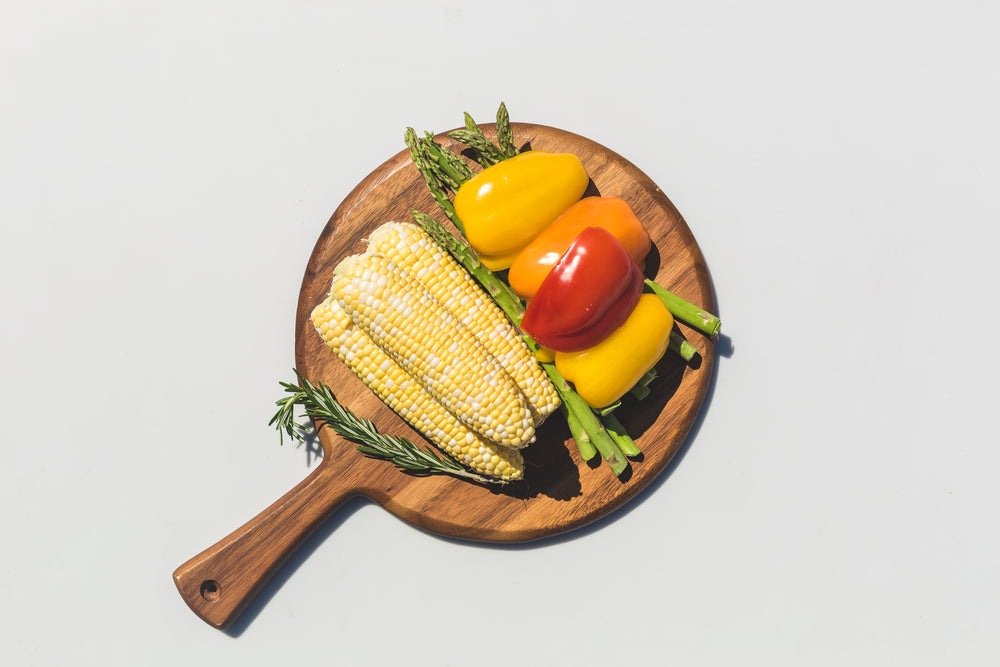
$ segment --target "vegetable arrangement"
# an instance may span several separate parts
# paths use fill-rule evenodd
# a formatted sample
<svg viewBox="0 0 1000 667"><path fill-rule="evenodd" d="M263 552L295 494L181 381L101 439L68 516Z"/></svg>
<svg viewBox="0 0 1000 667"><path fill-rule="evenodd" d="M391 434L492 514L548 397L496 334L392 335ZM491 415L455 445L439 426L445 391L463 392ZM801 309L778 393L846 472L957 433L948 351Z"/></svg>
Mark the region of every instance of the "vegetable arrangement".
<svg viewBox="0 0 1000 667"><path fill-rule="evenodd" d="M312 312L312 323L323 340L378 397L468 471L398 438L389 448L368 430L347 427L329 388L282 383L287 393L271 423L300 440L306 428L294 422L293 407L304 406L307 416L359 443L364 454L388 459L407 470L424 473L442 472L502 483L524 478L524 462L519 450L535 440L535 428L559 408L585 461L600 453L617 476L641 453L613 412L627 394L642 399L655 375L655 365L668 349L690 361L695 348L674 330L674 317L713 337L719 333L719 319L642 277L642 265L651 245L649 235L626 201L612 197L583 197L590 178L576 155L517 151L503 103L497 116L497 143L492 143L466 113L466 127L449 135L467 146L482 169L475 174L463 158L439 144L430 132L419 138L410 127L404 140L433 197L459 234L422 212L412 211L414 223L389 222L371 234L366 252L346 258L335 268L329 297Z"/></svg>

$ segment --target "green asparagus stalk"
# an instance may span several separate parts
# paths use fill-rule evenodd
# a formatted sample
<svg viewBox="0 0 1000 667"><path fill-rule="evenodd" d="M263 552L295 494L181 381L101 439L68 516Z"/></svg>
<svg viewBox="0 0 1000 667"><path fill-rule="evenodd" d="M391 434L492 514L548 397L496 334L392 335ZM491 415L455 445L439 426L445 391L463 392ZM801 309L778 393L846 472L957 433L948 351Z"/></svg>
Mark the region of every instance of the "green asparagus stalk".
<svg viewBox="0 0 1000 667"><path fill-rule="evenodd" d="M455 130L449 133L450 137L472 148L477 157L477 161L486 168L508 158L501 150L487 138L479 127L473 124L473 129L468 127L463 130Z"/></svg>
<svg viewBox="0 0 1000 667"><path fill-rule="evenodd" d="M683 337L680 333L675 330L671 332L668 349L677 354L684 360L689 362L697 353L697 348Z"/></svg>
<svg viewBox="0 0 1000 667"><path fill-rule="evenodd" d="M505 103L501 102L498 109L496 119L496 130L498 142L500 149L506 158L514 157L518 152L513 140L513 133L510 125L509 116Z"/></svg>
<svg viewBox="0 0 1000 667"><path fill-rule="evenodd" d="M610 435L597 415L569 385L556 368L554 363L544 362L540 364L549 376L567 410L574 414L581 428L587 433L592 444L601 454L616 476L620 475L628 466L628 462L618 445Z"/></svg>
<svg viewBox="0 0 1000 667"><path fill-rule="evenodd" d="M473 173L466 163L456 154L440 145L434 138L432 133L426 131L423 143L426 152L437 164L449 180L449 186L454 191L473 176Z"/></svg>
<svg viewBox="0 0 1000 667"><path fill-rule="evenodd" d="M713 339L717 337L721 328L721 322L718 317L670 292L650 279L646 279L645 283L661 300L674 317L695 328Z"/></svg>
<svg viewBox="0 0 1000 667"><path fill-rule="evenodd" d="M451 233L437 220L426 214L416 210L410 210L415 222L431 236L436 242L447 250L480 284L496 302L515 325L520 323L524 310L524 303L509 286L481 263L478 256L467 242Z"/></svg>
<svg viewBox="0 0 1000 667"><path fill-rule="evenodd" d="M406 144L410 151L412 161L423 177L429 191L438 205L464 237L465 233L464 226L455 211L454 206L447 194L438 176L432 169L431 162L426 155L423 144L418 138L413 128L407 128L404 138Z"/></svg>
<svg viewBox="0 0 1000 667"><path fill-rule="evenodd" d="M608 413L603 419L605 425L612 438L619 447L626 457L635 457L641 454L640 450L625 428L617 418L614 413Z"/></svg>
<svg viewBox="0 0 1000 667"><path fill-rule="evenodd" d="M565 402L561 402L559 407L566 420L568 426L583 460L588 461L597 455L597 451L592 442L588 434L582 427L575 413L570 410Z"/></svg>
<svg viewBox="0 0 1000 667"><path fill-rule="evenodd" d="M471 152L474 159L485 169L495 164L497 160L490 156L488 152L483 152L476 150L472 150ZM474 133L482 133L478 125L469 113L464 113L466 131ZM448 136L455 138L452 134Z"/></svg>
<svg viewBox="0 0 1000 667"><path fill-rule="evenodd" d="M649 385L657 376L657 372L655 366L647 371L640 379L630 390L629 394L638 400L643 400L650 392Z"/></svg>

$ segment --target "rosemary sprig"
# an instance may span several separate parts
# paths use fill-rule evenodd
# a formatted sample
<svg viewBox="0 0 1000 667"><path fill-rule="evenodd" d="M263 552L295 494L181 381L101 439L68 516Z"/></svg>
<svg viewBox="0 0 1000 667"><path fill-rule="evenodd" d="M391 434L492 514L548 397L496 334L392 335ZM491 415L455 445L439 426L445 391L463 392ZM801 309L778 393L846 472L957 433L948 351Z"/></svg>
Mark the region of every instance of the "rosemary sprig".
<svg viewBox="0 0 1000 667"><path fill-rule="evenodd" d="M358 451L370 457L386 460L405 470L415 474L448 474L487 483L504 483L499 480L490 479L468 471L452 460L440 457L428 450L419 447L407 438L380 433L371 421L357 416L338 401L329 387L325 385L315 385L293 369L299 384L279 382L288 395L275 402L279 409L268 424L276 427L283 441L286 434L294 440L303 441L312 430L309 425L298 422L295 416L297 406L303 409L304 415L315 421L317 430L328 426L344 438L356 443Z"/></svg>

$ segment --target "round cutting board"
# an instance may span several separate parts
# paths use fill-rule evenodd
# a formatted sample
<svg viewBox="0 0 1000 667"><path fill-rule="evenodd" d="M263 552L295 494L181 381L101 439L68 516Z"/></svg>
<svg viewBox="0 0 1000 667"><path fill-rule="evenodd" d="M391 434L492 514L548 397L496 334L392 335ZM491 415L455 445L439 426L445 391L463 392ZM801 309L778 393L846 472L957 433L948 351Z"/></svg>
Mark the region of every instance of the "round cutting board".
<svg viewBox="0 0 1000 667"><path fill-rule="evenodd" d="M560 414L553 415L538 431L538 440L523 451L526 461L526 481L504 487L479 485L444 476L417 477L403 473L386 462L367 458L325 429L321 433L325 448L345 477L351 478L354 492L369 497L394 514L418 526L451 537L502 542L533 540L582 526L616 509L652 481L678 451L701 407L709 383L714 357L712 341L681 326L684 334L701 352L698 368L687 367L676 355L668 353L658 366L660 376L652 386L652 395L618 414L644 454L621 479L614 476L606 464L583 463ZM309 320L310 311L328 295L334 266L346 255L363 251L368 233L386 221L410 221L412 207L445 221L406 150L388 160L357 186L337 210L319 238L302 283L296 325L296 365L306 379L333 387L338 398L357 414L370 418L382 431L402 435L424 445L424 440L378 400L319 339ZM513 123L516 146L578 155L592 178L588 194L623 197L650 231L655 247L647 261L646 274L663 286L710 311L715 310L709 276L695 238L674 206L648 177L621 156L584 137L550 127ZM436 136L440 144L462 150L446 133ZM491 125L482 129L493 139Z"/></svg>
<svg viewBox="0 0 1000 667"><path fill-rule="evenodd" d="M708 392L714 359L714 342L681 324L680 330L699 351L694 363L686 364L670 352L662 358L649 397L621 408L616 413L643 452L618 478L600 458L583 462L560 414L555 414L536 431L537 441L523 450L526 466L525 480L507 485L482 484L447 476L417 476L404 472L388 462L367 457L327 428L319 433L325 457L306 479L246 524L179 567L174 573L175 585L191 609L209 624L223 629L233 621L288 556L347 499L363 495L413 525L449 537L491 542L529 541L579 528L616 510L653 481L682 446ZM330 386L339 401L358 415L370 419L381 432L404 436L425 447L432 447L358 380L317 335L308 315L327 296L335 265L346 255L364 251L366 235L384 222L410 220L411 208L444 219L405 150L378 167L347 196L321 233L307 266L297 305L295 348L296 369L310 382ZM715 307L708 270L691 231L670 201L644 173L613 151L578 135L546 126L516 123L512 127L518 148L575 153L591 175L588 195L617 196L629 202L650 233L654 245L646 261L646 275L678 295L712 312ZM447 148L456 144L444 134L436 139ZM489 138L496 136L493 126L482 127Z"/></svg>

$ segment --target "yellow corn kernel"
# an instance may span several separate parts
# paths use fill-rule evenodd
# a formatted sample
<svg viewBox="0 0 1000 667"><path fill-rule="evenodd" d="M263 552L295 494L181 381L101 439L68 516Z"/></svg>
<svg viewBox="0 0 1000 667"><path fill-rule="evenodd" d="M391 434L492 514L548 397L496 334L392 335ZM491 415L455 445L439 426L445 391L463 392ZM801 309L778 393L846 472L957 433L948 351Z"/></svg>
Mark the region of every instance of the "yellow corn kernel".
<svg viewBox="0 0 1000 667"><path fill-rule="evenodd" d="M313 310L311 317L314 326L324 341L337 355L381 400L448 455L466 467L482 475L506 481L522 479L524 470L523 458L518 451L490 442L472 431L452 415L354 324L335 299L329 298Z"/></svg>
<svg viewBox="0 0 1000 667"><path fill-rule="evenodd" d="M389 222L382 225L369 236L369 250L381 254L412 276L416 277L433 296L460 319L484 345L513 379L527 399L532 412L534 425L537 426L559 406L559 397L550 381L504 313L485 293L461 265L416 224L410 223Z"/></svg>
<svg viewBox="0 0 1000 667"><path fill-rule="evenodd" d="M356 325L450 412L471 429L488 439L509 447L520 448L532 443L535 437L532 417L525 398L511 378L473 334L418 281L383 256L372 252L347 257L335 268L331 292Z"/></svg>

